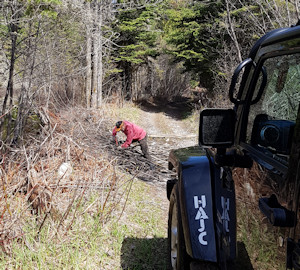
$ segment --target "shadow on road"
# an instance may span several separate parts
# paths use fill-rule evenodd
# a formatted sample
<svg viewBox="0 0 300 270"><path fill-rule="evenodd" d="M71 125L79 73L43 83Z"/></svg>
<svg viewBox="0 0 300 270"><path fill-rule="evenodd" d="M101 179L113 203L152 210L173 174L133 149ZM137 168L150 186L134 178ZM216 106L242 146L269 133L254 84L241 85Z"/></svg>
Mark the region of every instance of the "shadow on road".
<svg viewBox="0 0 300 270"><path fill-rule="evenodd" d="M127 269L144 270L163 270L167 269L167 238L153 238L149 239L135 238L125 238L122 244L121 255L121 266L123 270ZM237 251L238 255L236 263L235 270L243 269L244 270L254 270L254 269L251 263L249 255L243 242L237 242Z"/></svg>
<svg viewBox="0 0 300 270"><path fill-rule="evenodd" d="M242 242L237 242L237 255L238 253L236 264L236 269L250 270L254 270L253 266L252 266L250 258L245 246L246 245Z"/></svg>
<svg viewBox="0 0 300 270"><path fill-rule="evenodd" d="M125 238L122 244L121 255L121 269L149 270L163 270L167 269L167 238L151 238L147 239L139 238Z"/></svg>
<svg viewBox="0 0 300 270"><path fill-rule="evenodd" d="M166 100L158 99L153 100L149 101L148 100L138 101L137 104L144 111L157 113L162 112L166 114L168 116L173 118L177 120L182 120L188 118L193 112L196 108L198 104L194 101L188 98L181 97L181 98L175 101L170 102L166 102Z"/></svg>

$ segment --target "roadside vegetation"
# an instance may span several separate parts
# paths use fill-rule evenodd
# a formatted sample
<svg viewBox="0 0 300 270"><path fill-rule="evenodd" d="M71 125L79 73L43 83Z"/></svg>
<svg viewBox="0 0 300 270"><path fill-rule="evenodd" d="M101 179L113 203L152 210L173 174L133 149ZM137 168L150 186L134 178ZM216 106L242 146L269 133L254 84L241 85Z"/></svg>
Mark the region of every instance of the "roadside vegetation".
<svg viewBox="0 0 300 270"><path fill-rule="evenodd" d="M1 246L0 269L155 269L167 269L167 230L168 202L164 185L158 185L150 181L146 182L138 179L138 175L133 175L116 163L117 156L109 156L99 138L104 131L110 130L116 119L128 119L146 124L147 120L142 117L143 111L135 105L127 103L123 108L107 104L104 111L95 111L78 108L71 109L51 118L51 123L56 128L39 139L35 136L28 151L17 150L13 158L4 160L2 164L2 196L0 201L1 211ZM261 217L255 202L251 201L246 189L242 188L244 180L236 178L238 198L238 265L242 265L244 269L281 269L282 259L278 254L275 236L267 230L267 224L261 224ZM160 114L161 121L156 123L156 130L165 130L169 134L179 129L166 128L167 119L164 114ZM195 122L191 129L198 127L194 120L197 110L189 119L184 120L180 123L186 128L186 121ZM177 146L176 142L167 142L165 137L166 151ZM71 164L61 171L63 165Z"/></svg>
<svg viewBox="0 0 300 270"><path fill-rule="evenodd" d="M238 230L237 228L238 249L241 248L240 253L242 254L242 258L237 259L242 266L246 263L242 261L248 257L242 252L247 252L252 265L253 269L269 270L270 269L282 270L286 269L285 264L285 247L279 247L279 240L272 230L271 226L264 222L263 221L263 217L258 208L257 204L253 203L249 204L249 202L245 204L245 201L238 201L237 206ZM247 265L245 269L251 269Z"/></svg>
<svg viewBox="0 0 300 270"><path fill-rule="evenodd" d="M130 189L126 190L126 208L123 209L125 202L114 206L114 211L102 216L107 220L103 221L94 208L99 197L99 193L89 194L89 199L85 203L75 200L77 213L70 228L64 226L57 232L59 222L49 218L49 222L45 222L42 229L34 216L28 215L27 219L22 219L22 235L9 241L9 254L1 253L0 262L0 269L166 269L166 223L162 208L162 198L156 198L155 189L144 183L127 177ZM25 212L21 207L15 210ZM63 221L68 225L67 218ZM106 212L112 206L107 206ZM8 249L8 244L6 240L6 249ZM71 208L71 212L76 211Z"/></svg>
<svg viewBox="0 0 300 270"><path fill-rule="evenodd" d="M110 151L112 147L109 136L114 123L118 120L128 119L153 132L149 140L150 144L156 151L157 160L165 162L169 149L179 147L191 136L190 143L197 140L199 109L215 106L228 107L227 94L232 72L239 62L247 57L249 49L260 36L270 30L295 24L299 16L299 4L297 0L287 1L206 1L140 0L136 1L60 0L1 0L0 7L0 224L0 269L166 269L167 200L164 188L139 180L137 170L143 171L144 167L120 165L117 154ZM256 222L257 211L250 216L241 203L239 211L239 241L244 243L253 265L259 269L278 269L278 256L274 249L275 238ZM160 163L160 170L166 169L166 163ZM143 114L141 108L154 115ZM173 102L182 107L173 107ZM171 140L167 135L174 135Z"/></svg>
<svg viewBox="0 0 300 270"><path fill-rule="evenodd" d="M280 228L271 225L263 214L259 211L258 201L261 193L259 191L261 183L257 177L259 168L257 166L253 166L250 171L238 168L233 170L233 177L235 182L236 192L237 216L237 237L239 244L243 244L247 252L252 265L253 269L257 269L266 270L271 269L282 270L286 269L285 262L286 246L280 233ZM267 187L264 192L272 192Z"/></svg>
<svg viewBox="0 0 300 270"><path fill-rule="evenodd" d="M101 136L102 131L111 127L113 122L106 123L107 119L102 111L94 112L77 107L51 119L54 127L45 135L39 137L35 136L28 149L15 151L15 156L3 160L1 169L2 177L1 189L3 195L0 202L1 216L1 238L0 269L120 269L122 264L123 269L165 269L166 233L166 219L167 199L161 196L161 187L150 186L131 175L125 170L117 166L116 157L110 158L98 139L89 140L90 136ZM101 123L101 129L95 132L95 127ZM107 137L107 142L112 138Z"/></svg>

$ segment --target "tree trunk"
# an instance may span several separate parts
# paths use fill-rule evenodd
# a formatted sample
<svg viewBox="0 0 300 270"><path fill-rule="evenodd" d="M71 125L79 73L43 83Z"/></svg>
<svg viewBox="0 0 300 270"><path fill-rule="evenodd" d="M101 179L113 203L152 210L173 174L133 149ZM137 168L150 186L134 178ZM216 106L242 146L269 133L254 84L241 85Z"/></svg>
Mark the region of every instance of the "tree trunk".
<svg viewBox="0 0 300 270"><path fill-rule="evenodd" d="M299 20L300 20L299 7L299 1L297 0L295 0L295 4L296 16L298 19ZM297 23L296 21L295 23Z"/></svg>
<svg viewBox="0 0 300 270"><path fill-rule="evenodd" d="M86 104L87 108L91 108L91 99L92 79L92 42L91 33L92 35L91 26L91 8L90 3L87 3L87 9L86 7L87 13L86 33L86 91L85 89L86 95Z"/></svg>
<svg viewBox="0 0 300 270"><path fill-rule="evenodd" d="M102 90L103 70L103 41L102 32L103 16L102 11L103 13L103 8L102 3L99 3L99 12L98 19L99 17L98 32L98 47L99 45L98 54L98 65L97 84L97 108L99 108L102 104Z"/></svg>
<svg viewBox="0 0 300 270"><path fill-rule="evenodd" d="M7 117L2 117L1 120L1 126L0 130L3 131L4 121L7 118L6 137L7 138L3 138L4 140L8 138L10 133L11 125L11 110L13 105L14 85L14 71L16 58L15 54L16 54L17 41L18 27L15 23L12 22L9 27L10 31L11 41L11 53L10 57L9 74L8 82L6 90L6 93L3 102L1 115L3 116L6 112L8 99L9 99L9 106L8 110Z"/></svg>
<svg viewBox="0 0 300 270"><path fill-rule="evenodd" d="M98 47L99 46L98 42L99 42L97 30L98 30L97 23L96 19L97 21L98 12L97 3L94 3L93 8L94 9L93 14L94 14L93 18L94 22L92 38L93 48L92 67L92 90L91 107L96 109L97 105L97 98L98 84L97 86L98 80L98 63L99 59L98 58L99 54Z"/></svg>
<svg viewBox="0 0 300 270"><path fill-rule="evenodd" d="M240 51L239 45L235 32L233 24L231 18L229 4L228 0L226 0L226 4L227 18L229 26L228 32L233 41L234 44L236 49L239 61L240 62L242 62L241 49Z"/></svg>
<svg viewBox="0 0 300 270"><path fill-rule="evenodd" d="M21 91L19 95L18 102L18 112L16 122L15 121L14 134L11 143L16 144L23 132L25 123L28 116L33 99L34 93L30 97L30 92L31 90L34 71L35 67L37 50L38 44L38 40L40 28L40 24L38 23L36 32L34 26L30 23L29 31L31 38L29 38L27 46L29 50L25 56L26 58L23 75L22 82ZM34 37L34 44L31 42Z"/></svg>

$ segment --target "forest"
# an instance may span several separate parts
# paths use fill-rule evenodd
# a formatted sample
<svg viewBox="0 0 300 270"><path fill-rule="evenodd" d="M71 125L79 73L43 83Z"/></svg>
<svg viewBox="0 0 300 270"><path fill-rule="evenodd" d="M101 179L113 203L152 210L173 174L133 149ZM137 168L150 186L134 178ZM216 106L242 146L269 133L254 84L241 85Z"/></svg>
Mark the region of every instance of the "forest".
<svg viewBox="0 0 300 270"><path fill-rule="evenodd" d="M294 26L300 18L299 0L217 0L210 1L175 0L0 0L0 224L0 269L166 269L166 223L168 203L165 190L166 178L174 177L166 165L170 148L194 145L197 135L199 107L228 106L228 91L233 71L242 60L246 59L253 44L264 34L274 29ZM277 240L265 227L260 225L256 207L245 192L239 194L238 239L245 244L255 269L277 269L282 254L273 248ZM114 123L124 118L132 120L150 132L149 147L157 168L153 171L135 148L122 152L109 140ZM198 107L187 107L179 102L180 108L169 107L169 103L182 100L194 100ZM146 111L136 105L144 101L157 101L161 107L148 107Z"/></svg>
<svg viewBox="0 0 300 270"><path fill-rule="evenodd" d="M81 105L87 108L100 108L103 103L110 102L135 101L152 98L172 100L184 95L189 96L195 91L208 93L218 104L227 99L227 91L232 72L239 62L246 58L251 47L258 38L272 29L291 26L296 23L299 17L299 0L253 0L249 1L235 0L200 1L182 0L100 0L2 0L0 6L0 67L1 117L0 130L3 142L16 145L22 136L29 117L40 115L49 110L57 111L67 106Z"/></svg>

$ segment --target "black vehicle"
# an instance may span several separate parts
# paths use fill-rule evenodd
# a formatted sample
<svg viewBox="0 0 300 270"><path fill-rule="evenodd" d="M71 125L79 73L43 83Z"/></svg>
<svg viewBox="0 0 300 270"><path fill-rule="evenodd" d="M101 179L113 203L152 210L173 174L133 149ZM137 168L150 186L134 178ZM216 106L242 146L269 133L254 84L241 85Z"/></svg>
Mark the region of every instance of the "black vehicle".
<svg viewBox="0 0 300 270"><path fill-rule="evenodd" d="M169 240L169 261L171 269L234 269L236 254L236 212L235 189L231 170L236 167L251 168L256 162L261 170L262 180L273 184L274 194L259 199L259 208L273 226L281 227L284 235L286 250L286 265L288 269L300 269L300 225L299 218L300 176L300 20L296 26L271 31L258 40L249 54L249 58L243 61L235 70L229 91L229 97L234 105L234 109L207 109L200 112L199 145L171 151L169 157L169 169L176 170L178 178L167 182L167 196L170 201L168 234Z"/></svg>

